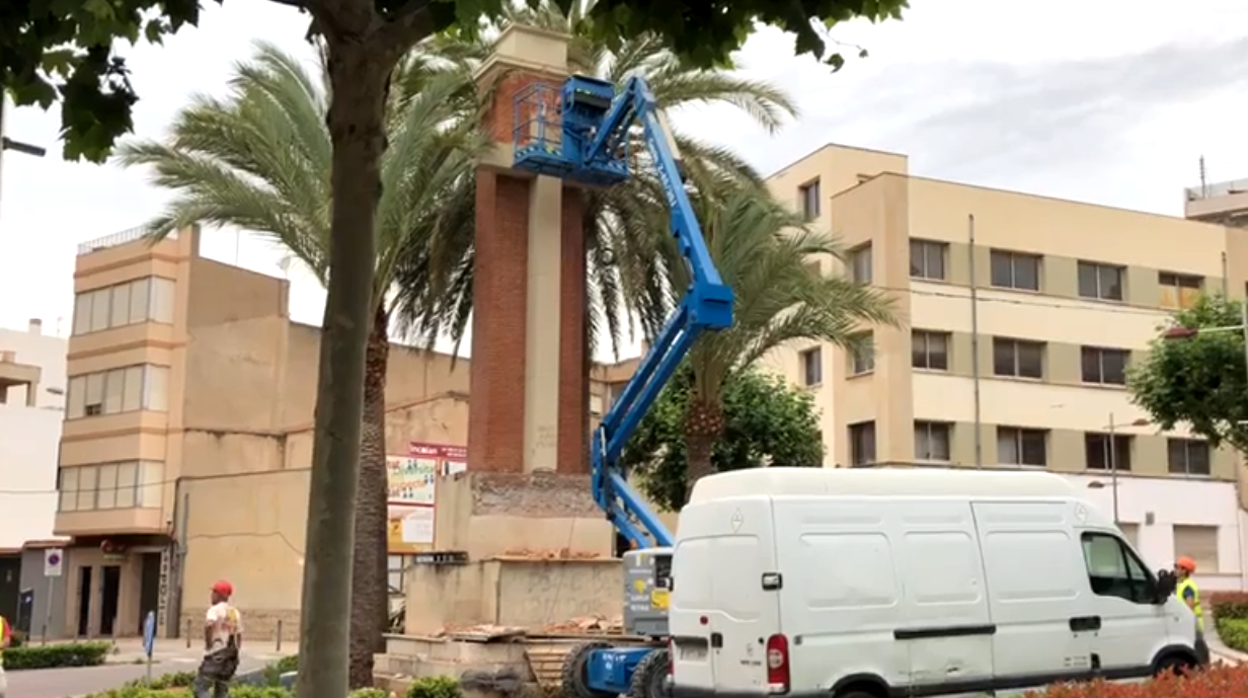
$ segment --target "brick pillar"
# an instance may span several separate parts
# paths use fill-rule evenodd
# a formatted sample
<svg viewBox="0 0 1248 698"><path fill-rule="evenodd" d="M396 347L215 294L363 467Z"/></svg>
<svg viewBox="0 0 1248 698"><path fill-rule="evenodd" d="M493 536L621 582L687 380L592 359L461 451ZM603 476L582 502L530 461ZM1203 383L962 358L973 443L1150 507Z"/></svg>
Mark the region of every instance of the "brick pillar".
<svg viewBox="0 0 1248 698"><path fill-rule="evenodd" d="M538 81L557 89L566 78L567 37L537 29L512 25L501 34L494 53L478 72L478 80L493 89L494 101L485 119L497 146L480 164L478 180L468 470L527 472L544 470L573 473L587 472L588 440L588 367L586 321L586 276L581 193L555 178L537 177L512 169L513 133L516 128L516 94ZM557 114L557 105L551 102L550 113Z"/></svg>
<svg viewBox="0 0 1248 698"><path fill-rule="evenodd" d="M589 423L589 362L586 252L582 192L569 187L563 190L561 225L562 243L559 334L560 371L559 375L558 460L557 471L563 473L588 473Z"/></svg>

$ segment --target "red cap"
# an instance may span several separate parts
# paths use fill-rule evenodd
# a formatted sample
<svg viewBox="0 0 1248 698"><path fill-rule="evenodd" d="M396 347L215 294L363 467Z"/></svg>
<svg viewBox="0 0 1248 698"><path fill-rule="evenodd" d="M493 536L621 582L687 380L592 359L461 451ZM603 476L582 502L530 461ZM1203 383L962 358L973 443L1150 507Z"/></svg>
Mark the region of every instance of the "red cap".
<svg viewBox="0 0 1248 698"><path fill-rule="evenodd" d="M212 591L227 597L232 596L233 588L229 582L224 580L220 580L212 585Z"/></svg>

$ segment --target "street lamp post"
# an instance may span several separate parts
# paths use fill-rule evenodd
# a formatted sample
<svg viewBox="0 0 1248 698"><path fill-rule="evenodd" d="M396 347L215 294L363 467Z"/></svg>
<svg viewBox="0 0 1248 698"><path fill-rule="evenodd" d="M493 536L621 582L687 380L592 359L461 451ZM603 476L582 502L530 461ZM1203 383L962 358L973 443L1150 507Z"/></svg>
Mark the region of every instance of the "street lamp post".
<svg viewBox="0 0 1248 698"><path fill-rule="evenodd" d="M1139 418L1128 423L1120 424L1116 423L1114 415L1111 411L1107 427L1109 444L1108 449L1109 468L1111 473L1111 487L1113 519L1116 526L1120 522L1119 510L1118 463L1116 444L1116 429L1122 427L1142 427L1150 425L1150 420Z"/></svg>
<svg viewBox="0 0 1248 698"><path fill-rule="evenodd" d="M4 151L11 150L25 154L38 157L42 157L46 155L46 149L35 145L19 141L13 140L3 135L3 128L5 107L7 99L7 94L4 88L4 83L0 80L0 162L2 162Z"/></svg>

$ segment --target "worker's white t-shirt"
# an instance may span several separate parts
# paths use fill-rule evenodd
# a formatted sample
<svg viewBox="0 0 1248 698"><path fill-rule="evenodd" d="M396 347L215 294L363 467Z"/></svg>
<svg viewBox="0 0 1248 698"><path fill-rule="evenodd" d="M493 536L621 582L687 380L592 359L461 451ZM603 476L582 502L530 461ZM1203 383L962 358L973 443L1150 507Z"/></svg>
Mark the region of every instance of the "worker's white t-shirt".
<svg viewBox="0 0 1248 698"><path fill-rule="evenodd" d="M232 636L241 635L243 627L239 611L227 602L220 602L209 608L206 615L207 626L211 631L211 646L209 653L224 649L229 644L229 640Z"/></svg>

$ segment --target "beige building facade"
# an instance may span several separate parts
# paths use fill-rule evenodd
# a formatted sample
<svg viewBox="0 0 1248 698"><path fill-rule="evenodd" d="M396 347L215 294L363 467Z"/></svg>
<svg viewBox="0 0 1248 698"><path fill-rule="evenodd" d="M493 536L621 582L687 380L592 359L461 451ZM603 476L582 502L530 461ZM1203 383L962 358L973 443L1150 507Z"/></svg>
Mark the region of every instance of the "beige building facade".
<svg viewBox="0 0 1248 698"><path fill-rule="evenodd" d="M235 584L238 604L248 609L249 635L273 637L280 621L283 637L297 638L320 329L288 319L288 282L201 257L198 229L187 229L153 246L142 240L137 229L81 245L74 275L75 316L68 348L66 410L60 453L55 533L74 538L66 553L64 628L54 629L67 636L122 636L138 634L147 611L158 611L163 634L175 634L203 612L211 582L224 576ZM387 451L406 456L410 442L467 445L470 361L393 344L387 386ZM595 423L632 370L626 365L593 367L589 384L590 417ZM392 585L400 587L402 558L395 555Z"/></svg>
<svg viewBox="0 0 1248 698"><path fill-rule="evenodd" d="M861 329L868 349L856 353L817 343L793 348L774 358L774 366L796 384L810 387L821 410L827 466L922 465L927 466L1041 468L1071 476L1095 490L1113 489L1114 500L1125 500L1149 478L1179 478L1199 486L1181 503L1150 488L1157 501L1139 510L1139 522L1123 516L1124 527L1170 524L1166 541L1205 560L1204 570L1243 579L1243 548L1235 506L1223 521L1183 527L1201 518L1200 501L1215 489L1234 503L1238 464L1230 451L1214 449L1182 430L1160 433L1131 401L1125 384L1127 367L1140 360L1170 313L1208 291L1244 299L1248 262L1243 230L1222 225L910 176L906 156L829 144L770 177L773 193L840 238L847 260L818 260L821 269L881 287L894 299L901 326ZM1161 565L1173 554L1158 541L1154 556ZM1106 482L1112 458L1123 478Z"/></svg>

